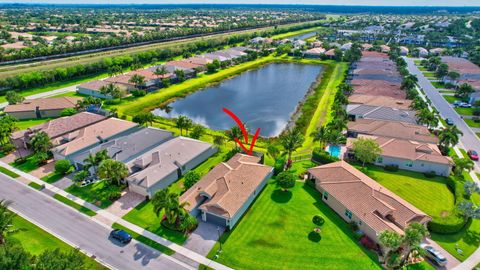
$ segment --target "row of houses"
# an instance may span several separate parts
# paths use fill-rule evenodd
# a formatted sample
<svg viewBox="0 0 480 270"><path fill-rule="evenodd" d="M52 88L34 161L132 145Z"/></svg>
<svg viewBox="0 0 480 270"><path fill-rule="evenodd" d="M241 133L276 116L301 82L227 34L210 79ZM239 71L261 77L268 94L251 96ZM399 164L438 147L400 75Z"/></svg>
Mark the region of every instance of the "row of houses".
<svg viewBox="0 0 480 270"><path fill-rule="evenodd" d="M349 103L346 109L350 121L348 124L346 152L347 157L354 158L353 149L353 143L360 138L376 140L382 152L375 162L376 165L382 166L393 165L401 169L426 173L434 173L438 175L446 176L450 174L453 163L450 157L443 156L437 145L438 139L430 133L427 127L417 124L416 110L410 109L411 101L406 99L406 93L401 88L401 77L397 70L396 65L386 54L377 52L364 51L361 60L353 64L348 77L353 88L353 93L349 98Z"/></svg>
<svg viewBox="0 0 480 270"><path fill-rule="evenodd" d="M4 112L13 117L20 120L27 119L52 118L59 117L64 109L72 109L76 107L78 102L82 98L74 97L59 97L57 98L47 98L31 99L27 99L17 104L9 104L4 108Z"/></svg>
<svg viewBox="0 0 480 270"><path fill-rule="evenodd" d="M480 67L473 63L467 59L458 57L449 56L445 56L441 58L442 62L447 64L449 68L449 71L453 71L458 72L460 76L455 79L450 78L446 75L443 79L443 83L450 83L457 86L465 83L470 85L474 88L475 92L470 95L470 102L472 103L480 99Z"/></svg>
<svg viewBox="0 0 480 270"><path fill-rule="evenodd" d="M168 79L172 84L180 80L178 71L182 71L184 78L180 79L187 79L195 77L200 72L204 72L207 65L215 61L228 64L237 59L243 58L247 56L248 47L233 47L227 49L199 55L185 59L170 61L162 65L158 65L143 69L136 70L101 80L96 80L84 83L77 86L77 92L81 94L107 99L112 99L110 95L101 91L103 87L113 84L128 92L132 90L141 88L148 92L156 90L164 86L163 79ZM145 80L142 85L136 84L132 77L136 75L141 77Z"/></svg>

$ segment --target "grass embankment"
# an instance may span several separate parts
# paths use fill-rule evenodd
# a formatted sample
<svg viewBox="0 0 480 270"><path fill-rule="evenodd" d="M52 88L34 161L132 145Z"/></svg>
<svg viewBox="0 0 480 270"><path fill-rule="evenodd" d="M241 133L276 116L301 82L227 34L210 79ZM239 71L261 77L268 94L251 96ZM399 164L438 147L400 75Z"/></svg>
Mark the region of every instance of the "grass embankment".
<svg viewBox="0 0 480 270"><path fill-rule="evenodd" d="M57 200L79 211L80 212L85 214L89 216L95 216L96 214L97 213L93 211L88 208L78 204L66 198L61 195L57 194L56 193L53 197Z"/></svg>
<svg viewBox="0 0 480 270"><path fill-rule="evenodd" d="M325 204L321 202L320 194L311 187L299 183L289 192L282 191L271 181L233 231L225 233L221 238L222 244L222 251L216 261L236 269L296 269L300 264L305 269L381 269L374 254L366 250L359 245L354 234L346 222ZM313 224L312 219L314 215L320 215L325 219L325 223L321 226L321 239L316 239L310 234L314 228L319 226ZM207 257L212 259L219 247L218 242ZM282 261L282 266L277 265L280 257Z"/></svg>
<svg viewBox="0 0 480 270"><path fill-rule="evenodd" d="M115 222L112 226L113 229L121 229L125 231L129 234L136 240L159 251L167 255L172 255L176 252L169 248L158 243L152 240L132 231L125 227Z"/></svg>
<svg viewBox="0 0 480 270"><path fill-rule="evenodd" d="M19 216L15 216L13 220L13 227L15 232L7 236L7 241L17 241L22 244L25 250L32 254L37 256L47 250L52 250L58 248L64 252L68 252L74 249L72 247L40 228ZM105 270L108 269L94 260L84 255L86 265L86 269L93 270Z"/></svg>

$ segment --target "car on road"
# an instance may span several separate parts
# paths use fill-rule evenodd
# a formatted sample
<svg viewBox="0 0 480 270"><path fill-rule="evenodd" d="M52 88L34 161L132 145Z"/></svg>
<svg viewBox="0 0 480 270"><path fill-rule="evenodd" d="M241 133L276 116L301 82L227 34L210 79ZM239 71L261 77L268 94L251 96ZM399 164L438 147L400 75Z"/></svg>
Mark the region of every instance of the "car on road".
<svg viewBox="0 0 480 270"><path fill-rule="evenodd" d="M450 118L446 118L445 121L447 125L454 125L454 123L452 119Z"/></svg>
<svg viewBox="0 0 480 270"><path fill-rule="evenodd" d="M474 150L469 150L468 149L467 154L471 160L478 161L479 159L478 153Z"/></svg>
<svg viewBox="0 0 480 270"><path fill-rule="evenodd" d="M439 266L443 267L446 266L447 262L447 258L440 252L431 246L428 245L424 243L423 243L419 246L426 251L426 257L432 261Z"/></svg>
<svg viewBox="0 0 480 270"><path fill-rule="evenodd" d="M111 237L115 239L124 244L128 244L132 240L132 236L125 231L120 229L114 229L110 234Z"/></svg>

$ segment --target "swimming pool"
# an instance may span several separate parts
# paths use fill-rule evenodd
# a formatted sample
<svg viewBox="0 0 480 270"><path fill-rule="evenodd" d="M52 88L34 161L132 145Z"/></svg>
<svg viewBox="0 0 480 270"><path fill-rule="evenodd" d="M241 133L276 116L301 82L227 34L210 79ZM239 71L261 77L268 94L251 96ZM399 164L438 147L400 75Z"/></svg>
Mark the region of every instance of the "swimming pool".
<svg viewBox="0 0 480 270"><path fill-rule="evenodd" d="M337 145L329 145L328 150L327 150L330 155L334 157L340 158L341 151L341 147Z"/></svg>

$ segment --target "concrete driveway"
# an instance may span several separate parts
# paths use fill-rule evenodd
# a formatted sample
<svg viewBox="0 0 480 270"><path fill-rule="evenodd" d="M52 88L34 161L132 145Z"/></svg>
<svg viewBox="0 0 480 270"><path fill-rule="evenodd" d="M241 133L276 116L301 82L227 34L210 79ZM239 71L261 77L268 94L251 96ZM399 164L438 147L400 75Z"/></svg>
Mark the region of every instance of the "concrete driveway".
<svg viewBox="0 0 480 270"><path fill-rule="evenodd" d="M126 190L122 192L122 194L121 198L115 201L114 203L104 210L105 211L118 217L122 217L125 215L133 209L138 205L144 201L145 201L146 197L130 191L127 188Z"/></svg>
<svg viewBox="0 0 480 270"><path fill-rule="evenodd" d="M216 225L206 222L204 222L200 219L198 219L199 224L196 230L191 233L189 237L183 245L183 247L187 248L200 254L206 256L210 251L215 244L218 239L219 233L222 235L225 229L224 227L220 227ZM220 231L217 230L220 229Z"/></svg>

